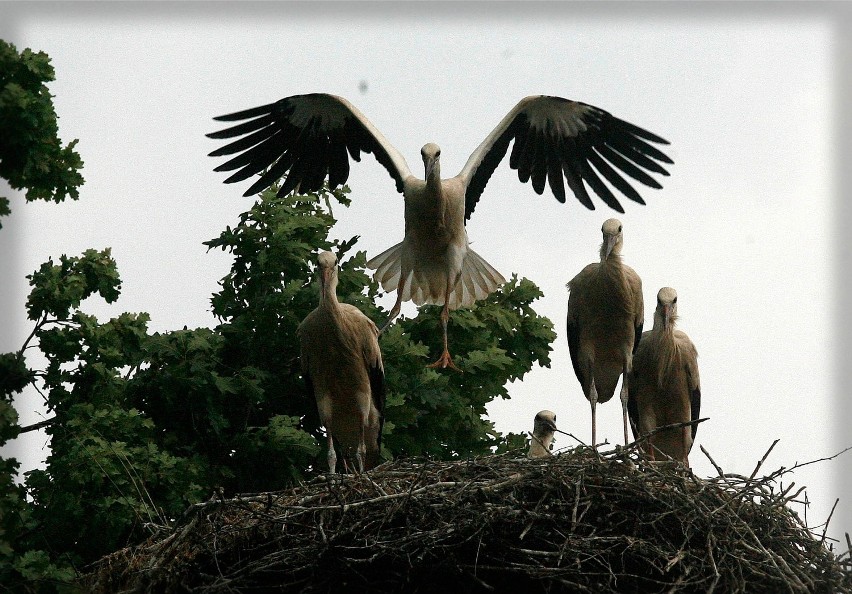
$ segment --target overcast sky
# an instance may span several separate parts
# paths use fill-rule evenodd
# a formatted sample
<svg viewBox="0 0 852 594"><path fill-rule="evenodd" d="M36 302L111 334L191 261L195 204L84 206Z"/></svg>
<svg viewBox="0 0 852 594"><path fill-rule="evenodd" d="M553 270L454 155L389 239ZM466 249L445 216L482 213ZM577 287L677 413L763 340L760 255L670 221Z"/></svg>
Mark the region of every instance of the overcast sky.
<svg viewBox="0 0 852 594"><path fill-rule="evenodd" d="M803 9L773 4L754 12L729 3L722 7L660 5L585 7L576 4L520 5L289 5L50 5L0 4L0 35L18 46L48 52L58 77L51 85L63 140L78 138L86 181L79 202L26 204L17 196L0 232L0 353L19 349L32 327L25 319L26 276L51 257L111 246L123 281L122 296L113 307L93 299L84 306L104 320L123 311L151 313L151 332L216 325L208 300L231 265L229 257L202 246L253 204L240 196L250 182L226 186L207 153L222 144L203 135L220 127L211 117L306 92L330 92L348 97L419 170L419 148L429 140L441 145L443 175L455 175L478 144L520 98L532 94L551 94L590 103L669 139L673 165L661 191L642 189L646 207L625 200L623 259L643 277L647 330L651 327L657 289L668 284L679 291L679 325L698 347L702 389L702 423L690 460L699 476L715 474L698 446L702 444L725 471L748 475L775 438L781 440L766 463L765 471L834 454L852 443L846 424L850 407L839 380L850 377L844 335L835 329L848 293L837 279L848 241L842 238L839 157L848 143L839 132L847 97L842 47L847 20L825 4ZM545 292L534 308L555 323L557 335L550 369L536 369L489 409L499 431L527 431L540 408L555 410L560 428L588 440L590 411L571 367L565 335L566 282L598 255L601 222L616 214L596 199L597 211L537 194L503 163L490 181L467 229L474 249L502 273L529 277ZM358 246L372 256L403 239L403 201L385 170L368 155L351 169L352 207L337 209L336 237L361 236ZM807 467L788 479L808 486L808 524L823 523L836 497L842 498L828 534L839 538L852 528L852 486L842 478L852 467L852 451L835 460ZM621 420L617 398L598 408L599 437L620 442ZM14 453L30 467L46 454L45 437L33 434L16 444ZM20 410L23 425L43 418L30 401ZM556 447L573 445L562 436Z"/></svg>

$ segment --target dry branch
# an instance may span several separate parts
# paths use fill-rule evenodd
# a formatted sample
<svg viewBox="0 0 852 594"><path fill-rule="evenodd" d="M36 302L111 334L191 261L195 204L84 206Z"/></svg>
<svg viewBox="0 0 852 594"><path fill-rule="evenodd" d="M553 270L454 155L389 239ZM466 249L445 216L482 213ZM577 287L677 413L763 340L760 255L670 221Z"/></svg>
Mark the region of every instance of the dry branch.
<svg viewBox="0 0 852 594"><path fill-rule="evenodd" d="M775 486L784 469L763 478L724 474L702 480L676 464L647 464L633 452L621 449L599 455L582 445L544 459L528 460L517 453L451 462L403 460L385 464L365 475L322 476L287 491L226 499L218 498L192 506L168 535L112 554L99 562L85 578L85 588L98 592L442 592L751 592L831 593L852 591L852 545L839 557L788 508L791 489Z"/></svg>

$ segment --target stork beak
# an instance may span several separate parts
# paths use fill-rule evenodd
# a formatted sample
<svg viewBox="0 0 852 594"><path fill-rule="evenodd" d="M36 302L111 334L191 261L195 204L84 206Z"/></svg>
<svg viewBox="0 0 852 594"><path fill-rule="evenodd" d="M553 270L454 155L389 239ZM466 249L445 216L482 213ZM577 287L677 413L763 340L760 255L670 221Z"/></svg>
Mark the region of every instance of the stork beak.
<svg viewBox="0 0 852 594"><path fill-rule="evenodd" d="M617 239L617 235L607 235L606 238L605 256L604 259L607 259L611 253L612 249L613 249Z"/></svg>
<svg viewBox="0 0 852 594"><path fill-rule="evenodd" d="M321 271L320 280L322 293L325 293L331 276L331 272L332 272L331 268L323 268Z"/></svg>
<svg viewBox="0 0 852 594"><path fill-rule="evenodd" d="M434 157L427 159L426 164L425 176L428 181L431 178L433 170L434 170L435 166L438 161L438 157Z"/></svg>
<svg viewBox="0 0 852 594"><path fill-rule="evenodd" d="M538 418L535 423L536 427L536 431L539 428L543 428L553 432L557 431L557 428L554 422L548 419L544 419Z"/></svg>
<svg viewBox="0 0 852 594"><path fill-rule="evenodd" d="M671 305L664 305L662 311L663 330L668 330L670 326L671 320Z"/></svg>

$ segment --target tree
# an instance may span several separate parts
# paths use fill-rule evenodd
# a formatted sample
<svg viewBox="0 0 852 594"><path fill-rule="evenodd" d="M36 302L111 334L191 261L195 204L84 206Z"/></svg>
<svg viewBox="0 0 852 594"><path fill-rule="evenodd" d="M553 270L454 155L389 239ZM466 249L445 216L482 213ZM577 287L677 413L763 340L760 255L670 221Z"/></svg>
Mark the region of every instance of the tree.
<svg viewBox="0 0 852 594"><path fill-rule="evenodd" d="M6 583L31 583L34 576L63 581L88 563L127 544L137 542L180 517L187 506L212 495L276 490L325 469L324 439L313 399L307 395L300 376L296 327L318 303L315 257L321 248L336 251L340 262L339 299L354 304L379 323L388 313L374 303L380 291L365 270L366 254L355 250L357 237L344 241L331 240L330 200L348 205L347 190L277 197L271 188L231 227L205 245L233 254L233 266L211 301L219 326L149 334L146 314L124 314L103 323L80 309L84 298L97 295L110 303L119 298L121 282L109 249L47 262L29 277L32 290L26 307L35 329L21 351L0 357L3 396L7 400L27 386L38 388L54 416L47 430L52 442L46 469L28 472L26 490L32 501L13 522L0 521L9 536L5 549L0 541L0 569ZM455 357L464 374L425 368L441 348L437 306L424 307L415 319L400 318L381 338L388 387L383 455L458 458L519 444L519 436L502 437L485 417L485 405L496 397L507 397L506 381L521 378L534 364L549 365L550 344L555 336L550 321L537 315L529 305L542 294L530 281L514 277L500 290L471 308L454 312L451 320ZM45 370L29 370L24 353L37 344L48 360ZM19 487L8 494L24 501L24 493Z"/></svg>
<svg viewBox="0 0 852 594"><path fill-rule="evenodd" d="M26 189L26 201L39 199L61 202L67 197L78 199L78 189L84 181L79 171L83 165L80 155L74 150L76 139L63 146L58 137L57 119L51 96L45 83L54 80L55 74L47 54L26 49L20 54L11 43L0 40L0 130L0 175L15 189ZM0 196L0 217L10 214L8 198Z"/></svg>

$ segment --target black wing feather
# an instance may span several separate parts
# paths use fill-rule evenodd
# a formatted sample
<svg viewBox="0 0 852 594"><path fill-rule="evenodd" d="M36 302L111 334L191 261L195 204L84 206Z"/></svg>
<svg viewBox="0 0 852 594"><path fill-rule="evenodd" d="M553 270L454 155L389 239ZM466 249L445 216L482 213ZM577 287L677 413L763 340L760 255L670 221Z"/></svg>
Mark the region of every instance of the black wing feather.
<svg viewBox="0 0 852 594"><path fill-rule="evenodd" d="M235 121L253 118L271 113L284 100L280 100L273 103L244 110L225 115L213 117L214 121ZM216 132L207 134L209 138L220 138L231 137L240 133L232 131L238 127L233 127Z"/></svg>
<svg viewBox="0 0 852 594"><path fill-rule="evenodd" d="M608 182L620 193L636 203L645 204L640 194L622 177L621 172L656 190L662 187L648 172L665 176L669 173L660 163L674 163L670 157L649 143L669 145L665 139L633 124L615 117L606 111L586 104L557 97L538 97L525 100L519 104L517 114L486 151L470 177L467 189L465 221L470 217L489 178L507 152L509 144L514 142L509 160L509 167L516 170L521 183L531 181L535 192L542 194L547 183L560 203L565 199L564 184L555 178L557 167L553 159L558 160L568 186L583 205L590 209L595 208L586 189L586 184L611 208L619 212L624 212L618 199L604 181ZM567 129L581 130L573 135Z"/></svg>
<svg viewBox="0 0 852 594"><path fill-rule="evenodd" d="M572 365L576 376L580 383L585 394L585 388L586 384L583 373L579 364L579 350L580 330L577 324L573 323L569 316L567 319L567 337Z"/></svg>
<svg viewBox="0 0 852 594"><path fill-rule="evenodd" d="M640 436L638 428L639 418L639 413L638 402L634 391L630 390L630 381L628 381L628 390L627 411L632 433L634 440L639 438Z"/></svg>
<svg viewBox="0 0 852 594"><path fill-rule="evenodd" d="M242 137L211 152L209 156L238 155L217 167L216 171L238 171L226 179L225 183L239 182L266 171L243 195L256 194L287 175L278 193L283 195L297 188L305 193L319 190L327 178L331 188L339 187L348 181L349 167L347 152L355 161L359 160L361 152L373 153L380 164L387 169L400 192L404 189L402 176L385 148L351 109L334 97L317 94L287 97L273 103L213 118L217 121L229 122L250 120L206 135L215 139Z"/></svg>
<svg viewBox="0 0 852 594"><path fill-rule="evenodd" d="M635 327L635 332L634 345L632 350L632 354L635 355L638 349L641 338L642 337L644 321Z"/></svg>
<svg viewBox="0 0 852 594"><path fill-rule="evenodd" d="M221 156L230 155L251 148L269 138L269 131L265 129L267 126L262 127L244 137L232 142L209 153L209 156ZM228 169L216 169L219 170L230 170L237 167L231 167Z"/></svg>
<svg viewBox="0 0 852 594"><path fill-rule="evenodd" d="M698 420L700 413L701 395L700 388L692 390L690 397L691 407L691 420ZM694 424L692 427L692 437L695 438L699 424Z"/></svg>
<svg viewBox="0 0 852 594"><path fill-rule="evenodd" d="M547 164L547 177L550 188L554 195L560 203L564 203L566 199L563 179L561 162L559 160L556 156L551 155L548 159Z"/></svg>
<svg viewBox="0 0 852 594"><path fill-rule="evenodd" d="M656 180L644 171L629 161L623 156L612 148L606 145L602 145L596 148L602 158L627 175L649 187L657 189L663 188Z"/></svg>
<svg viewBox="0 0 852 594"><path fill-rule="evenodd" d="M241 168L251 169L256 172L262 170L266 167L265 161L273 158L281 141L282 131L275 132L270 135L268 130L261 131L267 136L262 142L254 143L242 153L220 165L213 169L216 171L230 171ZM221 150L229 149L233 145L228 145ZM226 154L232 154L232 151L228 150ZM237 141L234 144L241 142Z"/></svg>
<svg viewBox="0 0 852 594"><path fill-rule="evenodd" d="M544 134L537 134L534 138L534 150L532 154L531 172L532 184L534 190L538 195L542 195L546 186L548 169L549 151L550 148L547 143L547 139Z"/></svg>
<svg viewBox="0 0 852 594"><path fill-rule="evenodd" d="M642 151L633 143L629 142L628 138L615 136L607 139L606 144L610 146L630 161L642 168L665 176L669 175L666 169L662 167L659 163Z"/></svg>
<svg viewBox="0 0 852 594"><path fill-rule="evenodd" d="M590 210L594 210L595 206L582 182L582 173L578 163L574 163L569 159L563 158L562 162L563 174L569 186L577 199ZM572 137L566 144L564 151L576 150L576 143Z"/></svg>
<svg viewBox="0 0 852 594"><path fill-rule="evenodd" d="M582 163L582 178L609 207L620 213L625 212L620 203L612 192L601 180L593 168L586 163Z"/></svg>
<svg viewBox="0 0 852 594"><path fill-rule="evenodd" d="M471 177L465 196L465 222L471 216L488 180L507 152L510 143L516 134L516 129L522 127L523 116L519 116L498 138L491 149L483 158L481 163ZM510 157L510 163L514 158L515 146Z"/></svg>
<svg viewBox="0 0 852 594"><path fill-rule="evenodd" d="M607 181L615 187L619 191L631 200L640 204L646 204L639 193L622 177L593 149L589 154L589 162L594 166L597 171L605 177Z"/></svg>

